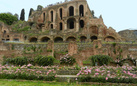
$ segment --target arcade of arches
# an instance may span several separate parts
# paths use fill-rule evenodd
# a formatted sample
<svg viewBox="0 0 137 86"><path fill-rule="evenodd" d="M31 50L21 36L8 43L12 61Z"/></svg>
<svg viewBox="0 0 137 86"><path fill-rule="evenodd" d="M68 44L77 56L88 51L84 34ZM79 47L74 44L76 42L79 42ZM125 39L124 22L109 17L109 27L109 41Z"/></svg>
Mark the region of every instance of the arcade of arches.
<svg viewBox="0 0 137 86"><path fill-rule="evenodd" d="M64 39L61 37L57 37L53 39L55 43L66 42L74 41L79 40L81 40L78 42L87 42L87 37L85 36L80 36L80 38L77 38L73 36L71 36L67 37L66 39ZM109 42L115 41L116 39L115 38L111 36L108 36L104 38L104 41ZM52 39L48 37L42 37L40 40L40 42L47 42ZM36 42L39 40L35 37L33 37L29 39L29 42ZM98 40L98 37L96 36L91 36L90 39L91 42L95 41L93 40ZM65 40L65 41L64 42L64 40Z"/></svg>

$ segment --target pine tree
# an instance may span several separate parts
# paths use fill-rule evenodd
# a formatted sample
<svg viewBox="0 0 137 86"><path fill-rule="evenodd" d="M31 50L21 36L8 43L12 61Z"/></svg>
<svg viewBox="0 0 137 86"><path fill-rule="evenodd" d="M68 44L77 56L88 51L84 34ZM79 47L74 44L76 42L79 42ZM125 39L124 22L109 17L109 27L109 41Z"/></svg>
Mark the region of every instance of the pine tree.
<svg viewBox="0 0 137 86"><path fill-rule="evenodd" d="M20 16L20 20L24 21L25 19L25 10L23 9L22 8Z"/></svg>

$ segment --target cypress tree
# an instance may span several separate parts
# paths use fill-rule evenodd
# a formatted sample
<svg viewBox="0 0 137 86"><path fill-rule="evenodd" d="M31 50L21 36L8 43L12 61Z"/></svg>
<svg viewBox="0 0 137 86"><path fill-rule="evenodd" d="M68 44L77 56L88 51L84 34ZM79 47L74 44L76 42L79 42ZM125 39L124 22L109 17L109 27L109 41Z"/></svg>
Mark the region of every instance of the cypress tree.
<svg viewBox="0 0 137 86"><path fill-rule="evenodd" d="M30 8L29 14L29 18L34 10L33 9L33 8Z"/></svg>
<svg viewBox="0 0 137 86"><path fill-rule="evenodd" d="M25 10L23 9L22 8L20 16L20 20L24 21L25 19Z"/></svg>

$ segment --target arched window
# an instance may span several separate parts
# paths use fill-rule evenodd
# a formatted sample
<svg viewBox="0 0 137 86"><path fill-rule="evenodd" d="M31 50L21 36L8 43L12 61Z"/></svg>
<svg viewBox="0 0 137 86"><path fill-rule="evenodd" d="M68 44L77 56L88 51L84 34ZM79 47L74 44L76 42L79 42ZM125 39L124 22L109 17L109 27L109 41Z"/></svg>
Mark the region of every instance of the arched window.
<svg viewBox="0 0 137 86"><path fill-rule="evenodd" d="M47 42L51 39L47 37L43 37L42 39L41 37L41 42Z"/></svg>
<svg viewBox="0 0 137 86"><path fill-rule="evenodd" d="M53 29L53 24L51 24L51 29Z"/></svg>
<svg viewBox="0 0 137 86"><path fill-rule="evenodd" d="M68 42L72 41L76 41L76 38L72 36L70 37L69 37L65 40Z"/></svg>
<svg viewBox="0 0 137 86"><path fill-rule="evenodd" d="M80 16L84 16L84 7L85 6L81 5L79 7L79 14Z"/></svg>
<svg viewBox="0 0 137 86"><path fill-rule="evenodd" d="M107 36L104 40L108 42L112 42L115 41L115 38L111 36Z"/></svg>
<svg viewBox="0 0 137 86"><path fill-rule="evenodd" d="M30 42L37 42L37 38L36 37L32 37L30 40Z"/></svg>
<svg viewBox="0 0 137 86"><path fill-rule="evenodd" d="M60 18L62 21L62 8L60 8Z"/></svg>
<svg viewBox="0 0 137 86"><path fill-rule="evenodd" d="M55 43L63 42L63 39L60 37L56 37L54 40Z"/></svg>
<svg viewBox="0 0 137 86"><path fill-rule="evenodd" d="M53 22L53 11L51 11L51 22Z"/></svg>
<svg viewBox="0 0 137 86"><path fill-rule="evenodd" d="M75 7L71 6L69 8L69 16L74 16L74 8Z"/></svg>
<svg viewBox="0 0 137 86"><path fill-rule="evenodd" d="M61 22L59 25L60 25L60 30L63 30L63 26Z"/></svg>
<svg viewBox="0 0 137 86"><path fill-rule="evenodd" d="M80 20L80 28L83 28L84 26L84 21L82 20Z"/></svg>
<svg viewBox="0 0 137 86"><path fill-rule="evenodd" d="M67 25L68 29L74 29L75 27L75 19L73 18L71 18L67 20Z"/></svg>
<svg viewBox="0 0 137 86"><path fill-rule="evenodd" d="M91 38L91 42L94 42L92 41L97 40L97 36L92 36Z"/></svg>
<svg viewBox="0 0 137 86"><path fill-rule="evenodd" d="M83 36L81 36L80 39L81 42L86 42L87 37Z"/></svg>
<svg viewBox="0 0 137 86"><path fill-rule="evenodd" d="M45 20L45 13L43 13L43 23Z"/></svg>

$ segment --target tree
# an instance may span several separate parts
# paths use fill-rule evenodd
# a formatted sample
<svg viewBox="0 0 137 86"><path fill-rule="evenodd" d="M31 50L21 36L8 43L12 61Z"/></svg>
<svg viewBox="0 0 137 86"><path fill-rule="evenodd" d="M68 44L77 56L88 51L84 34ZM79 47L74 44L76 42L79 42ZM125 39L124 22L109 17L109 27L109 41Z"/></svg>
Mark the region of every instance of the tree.
<svg viewBox="0 0 137 86"><path fill-rule="evenodd" d="M37 7L37 11L42 11L43 6L39 5Z"/></svg>
<svg viewBox="0 0 137 86"><path fill-rule="evenodd" d="M33 11L34 11L32 7L29 12L29 17L30 17Z"/></svg>
<svg viewBox="0 0 137 86"><path fill-rule="evenodd" d="M11 25L14 21L18 21L17 17L13 15L10 13L1 13L0 16L0 21L1 21L9 25Z"/></svg>
<svg viewBox="0 0 137 86"><path fill-rule="evenodd" d="M17 17L18 20L19 16L17 13L16 13L13 15Z"/></svg>
<svg viewBox="0 0 137 86"><path fill-rule="evenodd" d="M20 16L20 20L24 21L25 19L25 10L23 9L22 8Z"/></svg>

